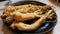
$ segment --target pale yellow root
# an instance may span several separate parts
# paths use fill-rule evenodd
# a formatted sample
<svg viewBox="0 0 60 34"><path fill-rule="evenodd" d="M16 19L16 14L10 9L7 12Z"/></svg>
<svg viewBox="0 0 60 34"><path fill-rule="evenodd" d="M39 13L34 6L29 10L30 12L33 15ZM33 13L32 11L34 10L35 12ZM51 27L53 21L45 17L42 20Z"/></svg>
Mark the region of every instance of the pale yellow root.
<svg viewBox="0 0 60 34"><path fill-rule="evenodd" d="M26 24L22 22L17 22L19 23L16 22L14 26L19 30L24 31L31 31L37 29L40 25L44 23L47 18L52 12L52 10L49 11L39 19L35 22L32 24Z"/></svg>
<svg viewBox="0 0 60 34"><path fill-rule="evenodd" d="M20 12L16 11L17 12L14 12L11 14L16 21L24 21L33 19L39 17L36 15L39 15L39 12L28 13L24 14Z"/></svg>

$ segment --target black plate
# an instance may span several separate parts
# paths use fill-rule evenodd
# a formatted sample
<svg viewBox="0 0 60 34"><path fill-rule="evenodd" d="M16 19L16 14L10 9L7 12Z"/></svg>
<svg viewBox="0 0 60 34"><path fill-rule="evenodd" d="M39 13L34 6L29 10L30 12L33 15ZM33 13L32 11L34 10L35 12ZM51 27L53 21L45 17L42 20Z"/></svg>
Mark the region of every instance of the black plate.
<svg viewBox="0 0 60 34"><path fill-rule="evenodd" d="M29 33L34 34L38 34L36 33L42 34L47 32L53 29L56 24L57 21L57 16L55 12L54 16L56 16L56 18L53 19L56 20L55 22L47 22L41 25L37 30L29 32L23 32L18 30L14 30L14 31L10 29L9 25L5 23L8 29L9 28L12 32L14 34L31 34ZM21 1L11 4L10 5L14 6L27 4L33 4L38 5L45 6L46 4L40 2L34 1Z"/></svg>

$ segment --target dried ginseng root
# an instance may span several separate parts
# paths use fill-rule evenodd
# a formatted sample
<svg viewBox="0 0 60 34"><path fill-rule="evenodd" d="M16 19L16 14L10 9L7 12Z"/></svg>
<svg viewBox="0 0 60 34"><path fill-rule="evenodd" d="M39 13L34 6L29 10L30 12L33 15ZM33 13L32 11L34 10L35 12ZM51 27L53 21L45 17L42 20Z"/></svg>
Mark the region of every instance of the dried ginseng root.
<svg viewBox="0 0 60 34"><path fill-rule="evenodd" d="M41 16L40 17L37 21L32 24L26 24L22 22L18 22L17 24L17 22L13 22L11 26L12 29L15 29L16 28L21 31L31 31L36 29L42 24L46 22L44 21L48 18L46 17L50 17L49 16L52 12L52 10L49 10L48 12Z"/></svg>

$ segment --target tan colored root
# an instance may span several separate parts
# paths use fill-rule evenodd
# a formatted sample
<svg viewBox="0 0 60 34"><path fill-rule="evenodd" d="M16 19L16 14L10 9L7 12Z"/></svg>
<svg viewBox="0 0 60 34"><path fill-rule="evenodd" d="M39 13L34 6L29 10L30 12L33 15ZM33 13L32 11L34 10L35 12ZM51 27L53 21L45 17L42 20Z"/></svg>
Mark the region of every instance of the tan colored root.
<svg viewBox="0 0 60 34"><path fill-rule="evenodd" d="M52 10L48 11L48 13L45 14L42 14L41 10L44 9L47 10L48 8L51 8L47 6L37 6L37 5L31 5L31 4L30 5L21 5L21 6L9 6L9 7L0 10L4 10L6 12L3 14L3 18L4 16L7 16L7 17L10 16L13 17L13 19L15 19L15 21L14 22L12 22L11 26L10 26L12 29L16 29L17 28L18 30L21 30L21 31L31 31L37 29L42 24L45 22L45 20L50 18L51 19L52 17L51 16L53 15ZM36 22L33 23L33 24L26 24L22 21L30 20L35 18L39 18L40 17L40 19L37 20ZM12 19L10 19L10 17L9 18L6 18L6 22L9 22L10 21L11 23ZM38 14L40 14L38 15ZM44 11L44 10L43 10ZM39 12L40 11L40 12ZM52 13L52 14L51 13ZM42 14L42 15L41 14ZM18 22L17 22L18 21Z"/></svg>
<svg viewBox="0 0 60 34"><path fill-rule="evenodd" d="M13 13L12 14L15 20L18 21L23 21L30 20L36 18L38 18L44 15L39 15L40 13L42 11L38 10L32 13L28 13L24 14L20 12L16 11ZM52 18L51 15L47 18L51 18L50 19ZM39 11L40 11L40 12L36 12Z"/></svg>
<svg viewBox="0 0 60 34"><path fill-rule="evenodd" d="M31 31L37 29L40 25L44 23L48 16L51 14L52 10L49 10L51 11L47 11L49 12L42 16L42 17L32 24L26 24L22 22L17 22L19 23L16 22L14 26L19 30L24 31Z"/></svg>
<svg viewBox="0 0 60 34"><path fill-rule="evenodd" d="M46 18L51 19L54 17L51 16L55 14L53 13L49 15L50 16ZM38 17L42 17L44 15L35 15Z"/></svg>
<svg viewBox="0 0 60 34"><path fill-rule="evenodd" d="M30 20L36 18L35 14L36 15L38 14L36 13L29 13L23 14L18 12L14 12L16 13L12 14L15 20L18 21L23 21Z"/></svg>

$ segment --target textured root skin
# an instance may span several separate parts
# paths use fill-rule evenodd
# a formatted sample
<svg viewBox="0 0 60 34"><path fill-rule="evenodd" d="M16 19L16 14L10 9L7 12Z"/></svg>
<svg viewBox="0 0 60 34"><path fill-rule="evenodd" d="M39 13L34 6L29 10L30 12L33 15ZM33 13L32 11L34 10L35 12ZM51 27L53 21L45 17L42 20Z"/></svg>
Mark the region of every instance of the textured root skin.
<svg viewBox="0 0 60 34"><path fill-rule="evenodd" d="M17 12L15 12L11 15L15 15L12 17L14 17L16 21L23 21L30 20L36 18L37 18L38 13L30 13L24 14Z"/></svg>
<svg viewBox="0 0 60 34"><path fill-rule="evenodd" d="M26 7L23 7L24 5L22 7L21 6L11 6L6 8L6 9L4 9L5 10L5 13L4 13L5 15L3 16L2 18L4 18L4 16L7 16L8 17L8 16L12 16L12 14L9 13L15 12L16 10L18 10L18 12L20 12L18 16L18 13L17 14L15 13L13 17L17 19L14 20L17 21L18 19L22 19L18 21L22 21L22 22L12 22L11 26L10 26L12 29L16 29L17 28L18 30L21 30L21 31L31 31L37 29L39 26L45 22L45 20L51 17L52 14L50 15L51 11L48 11L48 13L45 14L45 15L37 15L37 13L34 15L30 13L30 9L32 9L32 7L35 7L32 5L32 7L31 8L28 8L30 6L26 5ZM30 20L36 18L36 17L42 17L32 24L29 25L29 24L25 24L25 23L23 23L23 21ZM35 6L37 9L43 9L44 8L45 10L49 8L48 6ZM30 13L28 16L22 18L22 17L24 15L20 14L21 13L23 12L24 14L27 15L26 13L28 12L28 13ZM21 8L23 8L23 9L27 7L28 8L28 10L26 10L26 12L23 12L23 10ZM40 8L37 8L37 7L40 7ZM22 11L20 12L20 10ZM31 17L30 15L32 15ZM21 17L19 18L19 17ZM33 8L34 9L34 8ZM19 10L18 9L19 9ZM28 11L29 11L29 12ZM29 17L28 16L29 16ZM27 17L28 17L28 18ZM9 22L9 21L8 22Z"/></svg>
<svg viewBox="0 0 60 34"><path fill-rule="evenodd" d="M51 13L53 11L49 10L51 11L47 11L49 12L42 16L42 17L32 24L28 25L29 24L24 24L23 22L19 22L14 25L18 30L25 31L31 31L37 29L40 25L44 23L47 18Z"/></svg>

